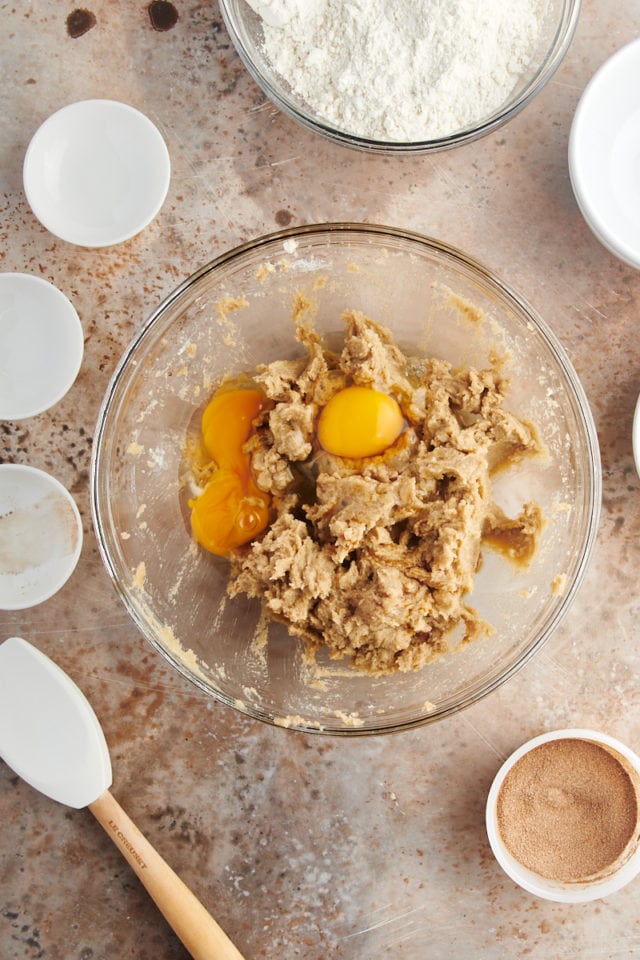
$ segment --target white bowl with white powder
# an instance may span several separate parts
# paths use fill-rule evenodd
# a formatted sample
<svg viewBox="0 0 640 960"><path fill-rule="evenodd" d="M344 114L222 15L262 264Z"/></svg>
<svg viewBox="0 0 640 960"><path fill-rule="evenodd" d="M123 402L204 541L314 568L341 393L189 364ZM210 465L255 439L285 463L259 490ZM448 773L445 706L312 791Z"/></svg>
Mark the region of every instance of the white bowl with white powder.
<svg viewBox="0 0 640 960"><path fill-rule="evenodd" d="M9 463L0 465L0 610L22 610L36 606L49 599L63 587L75 569L81 553L83 538L82 519L73 497L57 479L44 471L27 465Z"/></svg>
<svg viewBox="0 0 640 960"><path fill-rule="evenodd" d="M229 35L251 75L275 104L296 121L345 145L388 154L442 150L487 134L509 120L538 93L558 67L570 44L579 15L580 0L449 0L370 0L348 3L343 0L221 0L220 7Z"/></svg>

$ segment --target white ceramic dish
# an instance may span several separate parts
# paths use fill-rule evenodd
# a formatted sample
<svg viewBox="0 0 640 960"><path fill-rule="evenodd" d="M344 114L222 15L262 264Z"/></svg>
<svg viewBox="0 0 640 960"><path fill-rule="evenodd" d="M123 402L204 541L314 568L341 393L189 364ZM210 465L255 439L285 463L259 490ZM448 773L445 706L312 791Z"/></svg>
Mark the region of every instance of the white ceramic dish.
<svg viewBox="0 0 640 960"><path fill-rule="evenodd" d="M489 792L486 808L486 827L491 847L498 862L507 875L516 883L529 892L541 898L562 903L582 903L606 897L620 890L640 873L640 846L614 872L598 880L568 883L548 880L526 868L513 857L506 848L499 833L497 821L497 801L504 779L515 764L523 755L544 743L560 739L580 739L595 742L616 753L640 778L640 758L625 745L607 734L579 728L557 730L543 734L525 743L508 758L497 773Z"/></svg>
<svg viewBox="0 0 640 960"><path fill-rule="evenodd" d="M598 69L584 91L577 108L572 125L569 143L569 169L576 200L587 223L595 235L610 252L631 266L640 268L640 120L638 93L640 87L640 38L619 50Z"/></svg>
<svg viewBox="0 0 640 960"><path fill-rule="evenodd" d="M23 170L24 190L34 214L51 233L68 242L89 247L102 247L120 243L133 237L152 221L164 204L170 180L170 158L165 142L155 125L137 109L117 101L94 99L69 104L50 116L35 133L26 152Z"/></svg>
<svg viewBox="0 0 640 960"><path fill-rule="evenodd" d="M50 283L39 277L20 273L0 273L0 420L19 420L38 415L56 404L67 392L74 382L81 365L84 349L83 330L75 308L64 294Z"/></svg>
<svg viewBox="0 0 640 960"><path fill-rule="evenodd" d="M75 501L59 481L45 472L29 466L17 464L1 464L0 469L0 610L19 610L35 606L50 598L61 589L74 571L81 553L83 534L82 521Z"/></svg>
<svg viewBox="0 0 640 960"><path fill-rule="evenodd" d="M634 414L632 430L632 439L633 455L637 473L640 477L640 396L636 403Z"/></svg>

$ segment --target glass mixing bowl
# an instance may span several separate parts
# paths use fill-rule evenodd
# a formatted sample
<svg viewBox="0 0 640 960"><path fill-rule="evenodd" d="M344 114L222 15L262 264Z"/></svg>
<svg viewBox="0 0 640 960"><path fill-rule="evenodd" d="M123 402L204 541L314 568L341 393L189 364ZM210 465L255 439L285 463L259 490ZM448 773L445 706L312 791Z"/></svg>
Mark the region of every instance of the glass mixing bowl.
<svg viewBox="0 0 640 960"><path fill-rule="evenodd" d="M407 142L371 139L332 125L307 102L294 92L290 85L273 67L265 50L262 21L245 0L220 0L220 8L227 31L245 67L267 96L288 116L310 129L332 140L357 149L389 155L419 154L439 151L474 140L491 132L510 120L542 89L561 63L570 45L580 14L580 0L550 0L540 28L537 48L527 65L523 66L507 99L488 116L479 116L465 129L453 130L436 139L422 140L417 137Z"/></svg>
<svg viewBox="0 0 640 960"><path fill-rule="evenodd" d="M438 720L461 710L500 686L544 644L566 613L581 582L597 531L601 489L599 450L591 414L578 378L556 338L535 312L500 281L465 255L435 240L391 228L352 224L329 224L290 229L255 240L218 257L179 286L157 309L124 354L107 391L98 421L91 471L93 521L104 562L125 605L143 635L175 668L209 694L253 717L301 730L353 735L391 731ZM539 502L547 522L538 551L528 571L518 570L496 552L486 548L469 603L496 628L492 636L460 647L417 672L374 678L322 655L311 666L303 655L303 644L275 623L265 632L259 601L227 597L228 562L196 547L189 528L184 452L187 435L197 428L203 405L222 378L252 371L257 365L301 354L291 317L295 297L302 292L316 304L315 328L330 339L340 331L342 311L354 307L389 327L407 353L436 356L457 365L486 366L493 348L511 356L505 373L513 379L507 407L536 424L549 451L548 459L528 459L494 477L494 498L507 514L514 516L529 499ZM469 318L468 302L486 313L481 322Z"/></svg>

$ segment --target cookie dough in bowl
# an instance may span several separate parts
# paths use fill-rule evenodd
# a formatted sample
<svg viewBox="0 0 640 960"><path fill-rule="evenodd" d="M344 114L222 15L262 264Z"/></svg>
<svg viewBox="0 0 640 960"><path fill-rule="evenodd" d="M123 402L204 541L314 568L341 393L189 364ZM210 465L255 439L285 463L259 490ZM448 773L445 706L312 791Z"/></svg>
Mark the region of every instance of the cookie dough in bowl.
<svg viewBox="0 0 640 960"><path fill-rule="evenodd" d="M503 409L509 384L500 373L506 358L496 355L487 370L454 369L444 360L404 356L388 330L357 311L344 312L344 343L339 353L329 349L299 314L315 312L312 302L296 301L296 337L307 349L302 357L259 366L249 383L232 380L221 385L202 415L202 444L189 440L188 449L199 451L193 463L193 483L205 470L204 484L190 501L193 535L207 550L230 558L229 595L258 598L266 616L286 625L291 635L305 640L310 658L321 652L375 676L420 669L449 650L452 640L460 645L490 635L493 629L468 603L484 545L502 546L512 562L526 567L535 553L545 523L539 505L526 502L517 517L508 518L492 500L492 474L526 457L547 455L534 428ZM218 417L221 406L232 417L233 405L250 401L254 405L249 429L243 429L241 473L254 478L244 500L229 492L240 478L224 446L230 428ZM240 536L230 537L228 521L231 512Z"/></svg>
<svg viewBox="0 0 640 960"><path fill-rule="evenodd" d="M184 675L215 697L247 714L283 727L326 733L361 734L396 730L442 718L476 701L504 682L544 643L567 612L584 573L596 532L600 497L599 457L592 419L579 380L550 330L529 306L464 254L429 238L385 227L333 224L283 231L234 249L198 271L161 304L122 358L102 405L92 463L92 510L103 559L127 608L145 637ZM220 441L238 418L222 416L213 432L213 463L199 451L205 412L220 390L237 389L264 395L238 447L246 462L223 452ZM257 527L245 537L220 537L220 495L237 489L260 507ZM194 505L214 478L212 542L193 522ZM385 410L382 445L368 447L368 405ZM343 423L357 424L344 442Z"/></svg>

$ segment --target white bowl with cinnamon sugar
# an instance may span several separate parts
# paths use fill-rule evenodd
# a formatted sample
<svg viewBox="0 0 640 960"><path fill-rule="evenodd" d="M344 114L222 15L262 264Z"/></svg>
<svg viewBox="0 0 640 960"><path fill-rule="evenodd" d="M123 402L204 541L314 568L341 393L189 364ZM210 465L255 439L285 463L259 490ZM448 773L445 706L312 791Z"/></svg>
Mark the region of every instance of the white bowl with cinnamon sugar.
<svg viewBox="0 0 640 960"><path fill-rule="evenodd" d="M497 861L511 879L529 892L545 899L568 903L578 903L607 897L629 883L640 871L640 758L622 743L606 734L579 728L548 732L525 743L506 760L494 779L487 800L486 823L489 840Z"/></svg>

